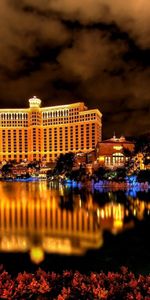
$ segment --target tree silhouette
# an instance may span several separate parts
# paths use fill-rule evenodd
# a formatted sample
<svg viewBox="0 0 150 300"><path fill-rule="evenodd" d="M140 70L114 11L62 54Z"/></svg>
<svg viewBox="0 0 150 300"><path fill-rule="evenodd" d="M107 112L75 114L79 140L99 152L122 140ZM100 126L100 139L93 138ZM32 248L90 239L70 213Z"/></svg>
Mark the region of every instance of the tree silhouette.
<svg viewBox="0 0 150 300"><path fill-rule="evenodd" d="M54 175L64 174L65 172L65 174L71 172L73 167L74 161L75 156L74 153L70 152L65 154L60 154L60 156L58 158L56 165L54 169Z"/></svg>

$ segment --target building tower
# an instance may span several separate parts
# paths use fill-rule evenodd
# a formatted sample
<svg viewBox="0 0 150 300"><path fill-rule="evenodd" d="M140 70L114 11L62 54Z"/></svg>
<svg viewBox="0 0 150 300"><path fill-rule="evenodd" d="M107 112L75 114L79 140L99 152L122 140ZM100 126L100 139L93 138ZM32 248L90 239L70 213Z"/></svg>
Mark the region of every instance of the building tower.
<svg viewBox="0 0 150 300"><path fill-rule="evenodd" d="M82 152L86 153L94 150L97 143L101 141L102 121L101 122L102 115L98 109L94 109L88 110L84 103L85 102L80 102L64 105L45 107L41 107L41 100L35 96L29 100L29 108L17 109L0 109L0 161L7 160L5 161L13 160L20 161L26 159L30 161L36 160L40 160L44 157L47 162L55 161L58 156L62 153L73 152L75 153Z"/></svg>

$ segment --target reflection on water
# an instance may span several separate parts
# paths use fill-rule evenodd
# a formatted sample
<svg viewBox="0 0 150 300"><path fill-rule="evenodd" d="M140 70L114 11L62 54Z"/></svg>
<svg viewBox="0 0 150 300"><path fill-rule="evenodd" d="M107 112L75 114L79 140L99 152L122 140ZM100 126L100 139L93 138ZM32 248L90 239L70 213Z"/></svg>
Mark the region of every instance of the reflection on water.
<svg viewBox="0 0 150 300"><path fill-rule="evenodd" d="M12 183L0 182L0 252L29 252L31 260L36 263L40 263L43 260L46 253L54 253L72 255L72 254L79 255L86 253L86 250L100 248L103 244L103 231L108 229L111 233L115 234L129 228L134 227L134 219L142 220L145 216L150 214L150 202L138 198L136 194L133 195L119 191L115 193L111 192L94 194L87 191L73 191L60 185L50 184L49 185L45 182L25 183Z"/></svg>

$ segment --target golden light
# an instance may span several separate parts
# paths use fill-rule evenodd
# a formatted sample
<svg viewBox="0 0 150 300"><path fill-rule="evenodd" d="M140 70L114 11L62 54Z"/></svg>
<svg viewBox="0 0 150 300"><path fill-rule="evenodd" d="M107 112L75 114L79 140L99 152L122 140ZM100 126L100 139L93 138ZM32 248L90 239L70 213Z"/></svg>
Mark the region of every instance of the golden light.
<svg viewBox="0 0 150 300"><path fill-rule="evenodd" d="M113 234L117 234L118 232L118 231L122 230L123 226L123 220L116 219L118 220L114 220L113 223L113 227L112 232Z"/></svg>
<svg viewBox="0 0 150 300"><path fill-rule="evenodd" d="M39 99L35 96L33 98L29 99L30 108L39 108L41 104L41 100Z"/></svg>
<svg viewBox="0 0 150 300"><path fill-rule="evenodd" d="M121 228L122 228L123 224L123 220L117 219L118 220L114 220L113 224L114 222L114 227L118 229Z"/></svg>
<svg viewBox="0 0 150 300"><path fill-rule="evenodd" d="M48 237L46 238L45 236L43 243L43 249L47 252L49 253L70 254L72 253L74 249L72 247L70 239L66 238L58 238Z"/></svg>
<svg viewBox="0 0 150 300"><path fill-rule="evenodd" d="M36 264L37 264L41 263L44 259L44 252L42 248L40 247L33 247L32 249L31 247L30 254L31 261L35 263Z"/></svg>
<svg viewBox="0 0 150 300"><path fill-rule="evenodd" d="M113 146L113 149L117 150L121 150L122 148L122 146Z"/></svg>
<svg viewBox="0 0 150 300"><path fill-rule="evenodd" d="M105 157L104 159L104 156L99 156L98 161L104 161Z"/></svg>
<svg viewBox="0 0 150 300"><path fill-rule="evenodd" d="M104 209L102 209L101 212L101 218L104 219L105 215Z"/></svg>

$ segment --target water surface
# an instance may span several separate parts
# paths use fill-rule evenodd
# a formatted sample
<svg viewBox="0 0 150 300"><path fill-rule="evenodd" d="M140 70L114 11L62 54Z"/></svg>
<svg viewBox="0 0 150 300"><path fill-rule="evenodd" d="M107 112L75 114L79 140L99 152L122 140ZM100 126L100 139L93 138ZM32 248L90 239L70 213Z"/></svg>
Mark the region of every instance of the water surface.
<svg viewBox="0 0 150 300"><path fill-rule="evenodd" d="M66 268L78 268L84 271L117 268L121 265L127 265L136 271L149 272L150 260L149 231L150 209L149 192L123 191L89 191L85 189L74 189L53 183L49 183L44 182L0 182L0 262L10 269L35 269L35 264L39 264L43 268L60 270Z"/></svg>

